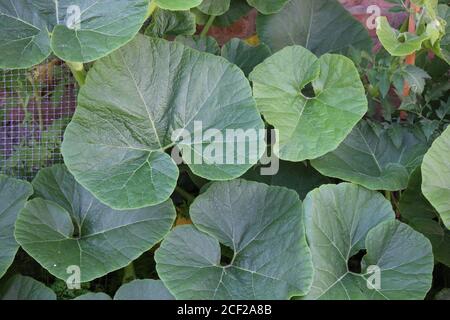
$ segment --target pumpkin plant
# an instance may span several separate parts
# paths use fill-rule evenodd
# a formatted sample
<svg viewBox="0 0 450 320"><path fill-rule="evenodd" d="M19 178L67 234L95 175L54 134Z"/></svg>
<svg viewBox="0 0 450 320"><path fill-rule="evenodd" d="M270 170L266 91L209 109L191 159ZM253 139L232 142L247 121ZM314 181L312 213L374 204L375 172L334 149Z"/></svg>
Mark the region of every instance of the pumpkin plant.
<svg viewBox="0 0 450 320"><path fill-rule="evenodd" d="M0 299L152 300L193 299L289 299L294 300L323 299L353 300L368 299L443 299L449 290L450 240L450 106L448 72L448 5L436 0L412 0L407 6L401 1L391 0L394 9L406 12L401 29L394 29L386 18L380 16L377 33L381 45L377 51L367 29L336 0L235 0L37 1L19 0L0 3L0 68L29 68L54 55L68 63L79 83L76 111L65 131L61 149L64 162L40 170L31 182L0 175L0 238ZM251 38L234 38L224 43L210 35L255 17Z"/></svg>

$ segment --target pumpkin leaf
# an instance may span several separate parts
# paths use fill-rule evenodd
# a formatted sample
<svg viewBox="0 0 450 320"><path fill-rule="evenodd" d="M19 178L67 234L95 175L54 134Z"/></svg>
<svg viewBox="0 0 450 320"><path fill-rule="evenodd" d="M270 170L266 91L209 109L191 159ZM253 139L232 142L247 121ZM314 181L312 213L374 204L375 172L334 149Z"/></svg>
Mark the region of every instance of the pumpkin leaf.
<svg viewBox="0 0 450 320"><path fill-rule="evenodd" d="M432 244L434 257L438 261L450 267L450 230L447 229L440 224L438 219L439 215L433 207L423 195L421 191L422 180L420 168L417 168L412 174L407 188L402 194L399 203L399 207L402 219L417 231L423 234L429 239Z"/></svg>
<svg viewBox="0 0 450 320"><path fill-rule="evenodd" d="M196 30L196 25L195 16L189 11L172 11L159 9L154 12L151 23L150 23L145 32L146 35L159 37L183 35L191 35L195 34Z"/></svg>
<svg viewBox="0 0 450 320"><path fill-rule="evenodd" d="M274 0L270 1L264 0L247 0L248 4L254 7L260 12L266 15L275 13L280 11L290 0Z"/></svg>
<svg viewBox="0 0 450 320"><path fill-rule="evenodd" d="M130 41L137 33L145 21L149 4L148 0L116 1L100 1L62 0L56 1L17 0L13 1L3 1L0 5L0 49L2 53L0 57L0 68L8 68L13 69L28 68L42 62L53 52L60 58L66 61L77 62L90 62L105 56Z"/></svg>
<svg viewBox="0 0 450 320"><path fill-rule="evenodd" d="M196 7L201 4L202 0L153 0L157 6L163 9L175 11L184 10L188 10L192 8Z"/></svg>
<svg viewBox="0 0 450 320"><path fill-rule="evenodd" d="M450 161L449 157L450 151L450 127L448 127L439 138L436 139L433 144L424 157L422 165L422 189L423 193L428 200L438 212L445 226L450 230Z"/></svg>
<svg viewBox="0 0 450 320"><path fill-rule="evenodd" d="M203 0L201 4L196 8L200 10L200 11L208 15L219 16L225 14L230 8L230 1L232 0Z"/></svg>
<svg viewBox="0 0 450 320"><path fill-rule="evenodd" d="M262 42L266 44L275 52L280 50L287 46L300 45L308 49L318 56L327 53L337 53L348 54L352 48L371 52L372 41L367 31L362 24L352 17L350 13L336 0L290 0L279 13L271 15L259 15L257 19L257 32Z"/></svg>
<svg viewBox="0 0 450 320"><path fill-rule="evenodd" d="M264 137L258 135L257 140L239 138L223 141L209 138L196 127L200 124L205 131L212 127L225 136L227 129L258 130L265 128L256 108L249 84L241 71L223 58L195 51L178 43L138 36L130 44L96 63L87 76L86 84L81 88L78 98L78 106L73 119L66 130L62 150L66 165L78 181L103 202L114 208L122 209L139 208L160 203L168 199L175 187L178 176L178 169L173 159L165 152L176 145L181 151L185 161L196 175L212 180L229 180L240 176L259 160L265 149ZM222 156L216 160L204 150L222 148ZM242 148L247 151L239 155L233 152ZM259 146L251 149L250 143Z"/></svg>
<svg viewBox="0 0 450 320"><path fill-rule="evenodd" d="M244 41L240 39L234 38L227 43L222 47L221 51L221 55L225 58L232 63L236 64L245 74L247 76L251 73L256 66L261 63L267 58L271 55L270 49L264 44L260 44L256 46L249 45Z"/></svg>
<svg viewBox="0 0 450 320"><path fill-rule="evenodd" d="M123 268L157 243L168 233L175 219L175 208L170 200L157 206L134 210L120 212L103 205L86 190L78 184L63 165L57 165L50 168L42 169L33 181L33 185L37 197L27 203L16 221L15 237L24 250L52 274L64 281L69 275L67 269L76 265L80 271L80 282L86 282L95 279L115 270Z"/></svg>
<svg viewBox="0 0 450 320"><path fill-rule="evenodd" d="M284 160L295 161L300 161L317 158L337 148L367 111L368 105L363 85L356 68L350 59L340 55L327 54L318 58L308 50L300 46L291 46L283 49L267 59L262 64L258 65L250 75L257 106L267 122L272 125L278 130L279 158ZM308 86L312 86L312 90L308 91Z"/></svg>
<svg viewBox="0 0 450 320"><path fill-rule="evenodd" d="M412 171L421 164L422 159L429 146L426 138L418 127L395 125L385 128L373 122L361 121L352 132L337 149L311 162L312 166L325 176L333 177L359 184L371 190L385 190L394 191L406 189Z"/></svg>
<svg viewBox="0 0 450 320"><path fill-rule="evenodd" d="M215 38L208 36L200 36L196 35L192 36L181 36L181 35L176 37L175 41L183 44L193 49L203 52L210 53L214 55L220 55L220 49L219 45L215 39Z"/></svg>
<svg viewBox="0 0 450 320"><path fill-rule="evenodd" d="M304 295L309 291L312 274L312 269L309 250L305 240L301 207L301 202L295 192L284 188L269 186L260 183L235 180L235 181L214 183L194 201L190 208L190 216L194 224L176 227L164 240L155 255L158 274L168 288L177 299L287 299L295 295ZM221 244L233 252L228 255L229 261L221 263Z"/></svg>
<svg viewBox="0 0 450 320"><path fill-rule="evenodd" d="M368 299L423 299L431 286L433 265L432 249L428 239L408 226L395 220L395 215L389 202L381 194L353 184L343 183L338 185L325 185L309 193L304 202L304 207L307 237L311 249L314 268L314 279L312 288L306 299L330 299L345 300ZM362 251L366 250L361 262L357 260L356 266L349 268L351 259Z"/></svg>
<svg viewBox="0 0 450 320"><path fill-rule="evenodd" d="M4 175L0 175L0 258L0 278L4 275L9 267L12 263L19 247L14 237L14 225L20 210L22 210L27 200L33 193L32 186L28 182L15 179Z"/></svg>
<svg viewBox="0 0 450 320"><path fill-rule="evenodd" d="M114 297L114 300L173 300L174 298L170 292L167 289L162 281L156 280L145 279L143 280L135 280L129 283L123 285L119 288Z"/></svg>
<svg viewBox="0 0 450 320"><path fill-rule="evenodd" d="M56 294L49 288L40 282L35 280L31 277L19 275L15 275L0 285L0 300L56 300Z"/></svg>

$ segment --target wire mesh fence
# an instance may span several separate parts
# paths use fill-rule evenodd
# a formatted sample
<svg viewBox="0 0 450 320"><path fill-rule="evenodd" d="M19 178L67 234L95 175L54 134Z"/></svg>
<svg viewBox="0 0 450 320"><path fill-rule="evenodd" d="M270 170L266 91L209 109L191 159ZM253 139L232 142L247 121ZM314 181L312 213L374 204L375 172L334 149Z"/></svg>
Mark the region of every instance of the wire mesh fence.
<svg viewBox="0 0 450 320"><path fill-rule="evenodd" d="M0 173L7 174L19 178L31 180L40 169L62 161L60 149L63 133L74 112L76 104L76 94L77 88L69 70L59 59L48 59L46 62L32 68L24 70L0 70Z"/></svg>

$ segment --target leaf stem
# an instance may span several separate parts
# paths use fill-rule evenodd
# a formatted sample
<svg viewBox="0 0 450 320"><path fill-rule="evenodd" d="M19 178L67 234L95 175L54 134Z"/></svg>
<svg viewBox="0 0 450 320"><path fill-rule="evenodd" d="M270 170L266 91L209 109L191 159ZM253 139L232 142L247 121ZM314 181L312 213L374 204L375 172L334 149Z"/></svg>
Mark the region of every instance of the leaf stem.
<svg viewBox="0 0 450 320"><path fill-rule="evenodd" d="M72 62L66 61L67 66L69 67L73 75L80 87L84 85L85 84L86 76L86 72L83 64L78 62Z"/></svg>
<svg viewBox="0 0 450 320"><path fill-rule="evenodd" d="M200 35L202 37L206 36L216 17L217 16L211 15L208 20L203 29Z"/></svg>
<svg viewBox="0 0 450 320"><path fill-rule="evenodd" d="M122 270L124 270L124 272L122 280L122 284L124 284L136 279L136 275L134 265L134 263L132 262Z"/></svg>
<svg viewBox="0 0 450 320"><path fill-rule="evenodd" d="M195 199L195 197L191 194L180 187L178 185L175 190L188 204L189 206Z"/></svg>
<svg viewBox="0 0 450 320"><path fill-rule="evenodd" d="M40 93L36 86L36 83L34 77L29 75L28 78L32 87L33 95L35 102L35 106L37 110L38 114L39 129L39 133L41 136L44 129L43 119L41 107L41 98Z"/></svg>
<svg viewBox="0 0 450 320"><path fill-rule="evenodd" d="M155 1L153 0L152 0L148 8L146 19L146 20L152 16L152 15L158 7L157 6Z"/></svg>

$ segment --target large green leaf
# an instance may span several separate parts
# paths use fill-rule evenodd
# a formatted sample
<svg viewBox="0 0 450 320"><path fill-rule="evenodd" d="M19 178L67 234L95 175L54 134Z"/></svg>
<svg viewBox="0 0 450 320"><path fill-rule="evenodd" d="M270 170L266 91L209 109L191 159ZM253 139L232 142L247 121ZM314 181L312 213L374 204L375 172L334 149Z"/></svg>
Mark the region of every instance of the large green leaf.
<svg viewBox="0 0 450 320"><path fill-rule="evenodd" d="M99 1L93 0L61 0L57 1L39 0L7 0L0 3L0 59L0 68L27 68L40 63L48 57L52 51L63 60L75 62L88 62L103 57L131 40L139 30L145 20L149 4L149 0L116 1L108 0Z"/></svg>
<svg viewBox="0 0 450 320"><path fill-rule="evenodd" d="M114 300L173 300L174 298L170 292L167 289L162 281L156 280L145 279L143 280L135 280L129 283L123 285L119 288L114 297Z"/></svg>
<svg viewBox="0 0 450 320"><path fill-rule="evenodd" d="M420 168L417 168L412 174L407 188L402 194L399 203L399 207L402 219L412 227L426 236L432 242L434 258L438 261L445 264L450 267L450 230L449 230L442 226L438 220L439 215L437 212L423 195L421 191L422 180Z"/></svg>
<svg viewBox="0 0 450 320"><path fill-rule="evenodd" d="M248 44L244 41L237 38L233 38L227 43L223 46L221 51L221 55L229 61L237 65L245 74L247 76L252 72L255 67L262 62L271 55L270 49L264 44L260 44L256 46L252 46Z"/></svg>
<svg viewBox="0 0 450 320"><path fill-rule="evenodd" d="M231 0L203 0L203 1L197 8L202 12L209 15L219 16L222 15L228 11L230 7L230 4Z"/></svg>
<svg viewBox="0 0 450 320"><path fill-rule="evenodd" d="M96 63L89 73L85 84L79 93L77 110L66 131L62 148L65 163L78 181L103 202L114 208L137 208L160 203L168 199L175 187L178 176L178 168L166 152L176 144L183 153L183 157L195 174L211 180L229 180L240 176L256 162L264 151L264 137L260 134L256 139L216 139L200 133L199 124L203 126L203 131L213 128L225 137L226 129L256 130L263 129L264 125L256 109L250 86L241 70L222 58L192 50L178 43L138 36L130 44ZM222 156L217 152L217 160L206 152L215 148L222 150ZM192 136L187 140L182 128ZM244 147L245 152L235 154Z"/></svg>
<svg viewBox="0 0 450 320"><path fill-rule="evenodd" d="M169 36L186 35L191 35L195 34L196 30L196 26L195 17L190 11L172 11L159 9L153 14L151 23L147 28L145 32L146 35L161 37Z"/></svg>
<svg viewBox="0 0 450 320"><path fill-rule="evenodd" d="M352 17L350 13L345 9L335 0L291 0L281 11L273 15L259 15L257 19L257 32L262 42L267 44L274 52L291 45L300 45L307 48L317 55L321 55L325 53L333 52L346 54L351 47L371 52L372 41L367 31L362 24Z"/></svg>
<svg viewBox="0 0 450 320"><path fill-rule="evenodd" d="M80 268L81 283L95 279L115 270L126 266L160 241L169 231L175 219L175 210L170 200L160 205L132 211L116 211L102 204L76 182L63 165L57 165L50 168L41 170L33 182L34 187L37 197L27 203L17 219L15 233L16 239L26 252L30 255L51 273L57 277L64 280L69 277L67 269L72 266L76 266Z"/></svg>
<svg viewBox="0 0 450 320"><path fill-rule="evenodd" d="M395 220L395 215L389 202L379 193L365 189L359 186L346 183L338 185L326 185L309 193L304 202L307 239L311 249L315 272L312 289L306 298L313 299L420 299L424 298L431 286L433 265L432 249L428 239L408 226ZM361 271L349 269L349 260L363 249L368 250L361 262ZM379 274L380 284L370 278ZM380 273L374 274L374 270Z"/></svg>
<svg viewBox="0 0 450 320"><path fill-rule="evenodd" d="M292 46L279 51L254 69L250 76L258 108L264 117L266 121L278 129L279 155L281 159L292 161L299 161L316 158L337 148L367 111L367 101L364 89L357 70L352 61L343 56L331 54L324 55L319 58L306 49L300 46ZM315 93L303 93L308 85L312 85Z"/></svg>
<svg viewBox="0 0 450 320"><path fill-rule="evenodd" d="M28 198L32 195L33 191L31 186L28 182L15 179L4 175L0 175L0 278L3 276L13 261L19 247L14 237L14 224L19 213L23 208Z"/></svg>
<svg viewBox="0 0 450 320"><path fill-rule="evenodd" d="M56 300L56 294L50 289L40 282L35 280L31 277L19 275L15 275L0 285L0 300Z"/></svg>
<svg viewBox="0 0 450 320"><path fill-rule="evenodd" d="M405 56L413 53L421 49L423 42L429 37L425 33L419 36L408 32L400 33L395 29L391 27L386 17L380 17L378 22L377 31L377 35L384 48L393 56Z"/></svg>
<svg viewBox="0 0 450 320"><path fill-rule="evenodd" d="M265 0L247 0L248 4L254 7L260 12L267 15L275 13L280 11L290 0L273 0L269 1Z"/></svg>
<svg viewBox="0 0 450 320"><path fill-rule="evenodd" d="M324 175L337 178L359 184L371 190L388 190L393 191L402 190L407 187L410 175L415 168L420 165L423 157L429 146L426 138L422 131L417 127L394 125L385 129L378 124L361 121L352 132L337 149L310 162L316 169Z"/></svg>
<svg viewBox="0 0 450 320"><path fill-rule="evenodd" d="M177 11L178 10L188 10L192 8L196 7L201 4L202 0L154 0L156 5L159 7L164 9Z"/></svg>
<svg viewBox="0 0 450 320"><path fill-rule="evenodd" d="M450 230L450 145L450 127L448 127L434 143L424 157L422 167L422 191L425 196L439 213L442 220L445 226Z"/></svg>
<svg viewBox="0 0 450 320"><path fill-rule="evenodd" d="M310 191L323 184L331 183L330 179L322 175L311 166L303 162L294 163L294 162L281 161L279 164L279 168L277 174L265 175L260 174L264 167L256 166L251 169L242 176L243 179L261 182L271 185L285 187L294 190L298 193L301 200L303 200Z"/></svg>
<svg viewBox="0 0 450 320"><path fill-rule="evenodd" d="M286 299L296 295L305 295L309 290L312 277L312 269L310 253L305 239L301 203L296 193L285 188L269 186L259 183L236 180L229 182L219 182L212 185L194 201L190 209L190 216L194 225L176 227L164 240L155 255L158 275L177 299ZM224 252L231 251L227 256L230 260L221 264L221 244L225 247Z"/></svg>

